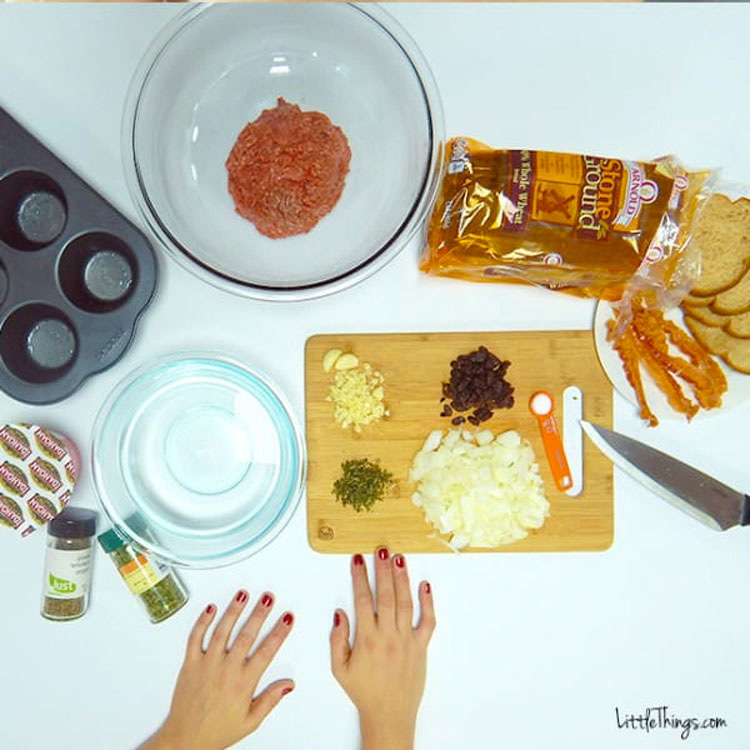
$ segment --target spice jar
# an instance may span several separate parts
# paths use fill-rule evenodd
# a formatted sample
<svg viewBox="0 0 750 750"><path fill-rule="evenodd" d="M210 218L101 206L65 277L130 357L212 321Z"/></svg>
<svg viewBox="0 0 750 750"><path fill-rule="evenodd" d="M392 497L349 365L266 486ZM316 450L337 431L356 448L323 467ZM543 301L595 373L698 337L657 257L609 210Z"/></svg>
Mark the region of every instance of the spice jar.
<svg viewBox="0 0 750 750"><path fill-rule="evenodd" d="M93 541L96 530L96 512L87 509L67 507L48 523L47 547L45 559L41 615L50 620L71 620L82 616L88 609Z"/></svg>
<svg viewBox="0 0 750 750"><path fill-rule="evenodd" d="M189 600L185 587L173 571L155 558L137 549L113 528L98 536L99 544L114 563L131 592L137 596L145 608L151 623L157 623L163 621L179 610Z"/></svg>

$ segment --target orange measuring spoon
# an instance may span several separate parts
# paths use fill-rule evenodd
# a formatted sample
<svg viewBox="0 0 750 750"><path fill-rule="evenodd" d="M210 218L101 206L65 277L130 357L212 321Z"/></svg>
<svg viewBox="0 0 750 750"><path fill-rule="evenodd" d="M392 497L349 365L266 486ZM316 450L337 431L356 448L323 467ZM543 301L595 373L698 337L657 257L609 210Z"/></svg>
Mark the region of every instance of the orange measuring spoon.
<svg viewBox="0 0 750 750"><path fill-rule="evenodd" d="M555 483L560 491L564 491L572 487L573 481L554 414L555 401L548 391L539 391L532 394L529 403L529 408L532 414L537 417L541 432L546 454Z"/></svg>

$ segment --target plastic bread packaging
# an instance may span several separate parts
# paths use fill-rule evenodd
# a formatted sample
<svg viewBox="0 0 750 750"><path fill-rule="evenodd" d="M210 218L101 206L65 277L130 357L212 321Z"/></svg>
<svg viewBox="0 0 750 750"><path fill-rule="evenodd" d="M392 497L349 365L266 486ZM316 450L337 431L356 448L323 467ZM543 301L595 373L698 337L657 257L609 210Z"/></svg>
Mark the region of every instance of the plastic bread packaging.
<svg viewBox="0 0 750 750"><path fill-rule="evenodd" d="M527 150L497 150L471 138L460 137L449 140L445 152L442 183L427 231L427 240L420 259L420 269L426 273L484 282L524 282L582 296L614 301L633 294L650 297L651 304L666 308L680 303L700 271L700 256L690 247L691 227L702 206L714 189L714 171L690 172L674 156L643 162L596 156Z"/></svg>

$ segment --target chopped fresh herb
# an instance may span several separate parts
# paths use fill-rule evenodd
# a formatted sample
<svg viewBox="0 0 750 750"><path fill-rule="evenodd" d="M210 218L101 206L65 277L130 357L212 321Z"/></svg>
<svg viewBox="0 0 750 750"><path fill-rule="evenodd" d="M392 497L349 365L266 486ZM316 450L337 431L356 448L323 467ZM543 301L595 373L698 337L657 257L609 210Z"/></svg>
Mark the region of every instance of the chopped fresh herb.
<svg viewBox="0 0 750 750"><path fill-rule="evenodd" d="M382 501L386 491L394 482L392 474L384 469L378 464L367 459L346 460L341 464L342 476L333 483L333 491L337 500L346 506L352 506L358 513L364 509L371 510L376 501Z"/></svg>

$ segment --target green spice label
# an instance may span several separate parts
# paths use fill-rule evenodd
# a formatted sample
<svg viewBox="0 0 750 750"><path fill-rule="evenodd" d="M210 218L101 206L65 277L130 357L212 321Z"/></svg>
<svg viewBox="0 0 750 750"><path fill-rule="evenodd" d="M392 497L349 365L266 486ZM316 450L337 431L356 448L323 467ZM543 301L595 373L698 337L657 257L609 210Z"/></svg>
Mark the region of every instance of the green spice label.
<svg viewBox="0 0 750 750"><path fill-rule="evenodd" d="M49 576L49 585L51 589L58 593L65 594L71 594L75 592L77 587L74 582L58 578L51 573Z"/></svg>
<svg viewBox="0 0 750 750"><path fill-rule="evenodd" d="M60 599L71 599L85 596L88 591L90 576L92 551L89 549L72 551L49 548L47 551L44 578L44 592L46 597Z"/></svg>

